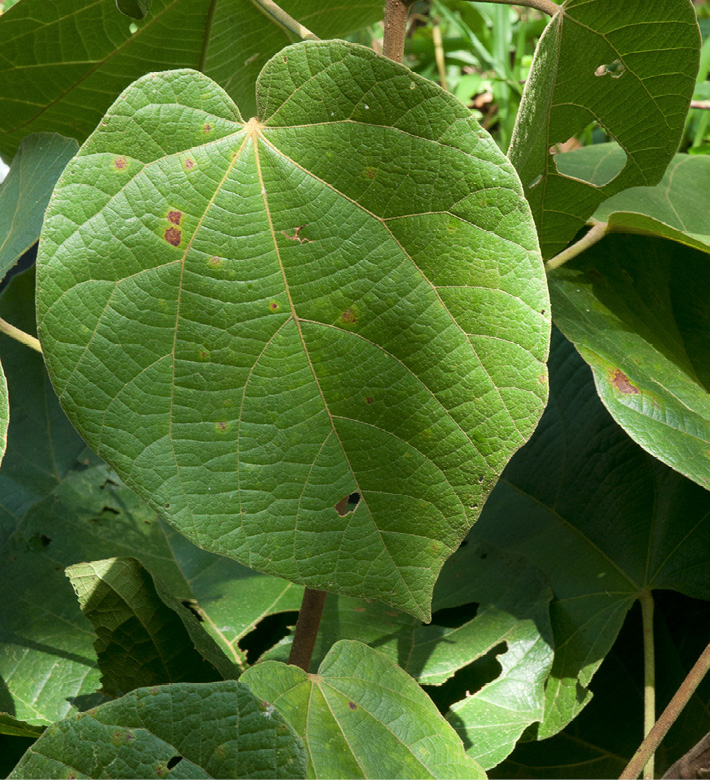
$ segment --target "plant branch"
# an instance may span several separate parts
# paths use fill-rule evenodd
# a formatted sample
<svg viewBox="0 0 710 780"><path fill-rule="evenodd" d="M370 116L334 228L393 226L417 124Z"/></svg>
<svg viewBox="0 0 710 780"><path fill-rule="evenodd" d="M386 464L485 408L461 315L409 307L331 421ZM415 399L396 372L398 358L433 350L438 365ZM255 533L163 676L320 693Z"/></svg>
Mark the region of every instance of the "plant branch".
<svg viewBox="0 0 710 780"><path fill-rule="evenodd" d="M584 236L576 242L545 263L545 268L547 273L555 269L564 264L569 260L580 254L588 248L602 239L606 235L608 226L607 222L596 222Z"/></svg>
<svg viewBox="0 0 710 780"><path fill-rule="evenodd" d="M39 340L12 325L0 317L0 333L3 333L9 336L42 354L42 349Z"/></svg>
<svg viewBox="0 0 710 780"><path fill-rule="evenodd" d="M684 755L670 767L663 776L663 778L693 778L710 777L710 732Z"/></svg>
<svg viewBox="0 0 710 780"><path fill-rule="evenodd" d="M535 9L550 16L553 16L560 10L561 6L549 0L483 0L486 2L512 5L523 6Z"/></svg>
<svg viewBox="0 0 710 780"><path fill-rule="evenodd" d="M254 5L286 31L291 33L302 40L320 40L317 36L288 14L272 0L250 0Z"/></svg>
<svg viewBox="0 0 710 780"><path fill-rule="evenodd" d="M688 702L710 668L710 643L705 649L676 692L666 708L640 746L629 763L621 774L618 780L635 780L648 759L656 750L670 728L676 720Z"/></svg>
<svg viewBox="0 0 710 780"><path fill-rule="evenodd" d="M320 623L327 592L306 588L304 594L289 658L289 664L297 666L308 672Z"/></svg>
<svg viewBox="0 0 710 780"><path fill-rule="evenodd" d="M640 596L640 602L642 614L643 647L644 661L644 719L643 734L645 739L655 724L656 712L655 689L655 653L653 629L654 604L653 597L650 591L645 591ZM644 780L653 780L655 768L654 753L649 758L643 770Z"/></svg>
<svg viewBox="0 0 710 780"><path fill-rule="evenodd" d="M384 24L383 55L396 62L401 63L403 58L406 27L409 9L414 0L386 0Z"/></svg>

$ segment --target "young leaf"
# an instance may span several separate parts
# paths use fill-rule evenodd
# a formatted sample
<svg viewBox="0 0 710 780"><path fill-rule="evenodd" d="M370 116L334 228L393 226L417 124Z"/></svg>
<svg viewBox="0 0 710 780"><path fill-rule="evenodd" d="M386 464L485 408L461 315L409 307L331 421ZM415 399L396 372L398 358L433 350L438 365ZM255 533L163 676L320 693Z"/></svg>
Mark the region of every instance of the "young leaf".
<svg viewBox="0 0 710 780"><path fill-rule="evenodd" d="M304 778L306 764L303 743L281 716L265 703L257 700L245 685L232 681L211 683L183 683L139 689L87 712L74 715L49 727L23 757L12 772L9 778L66 778L68 772L78 777L138 778Z"/></svg>
<svg viewBox="0 0 710 780"><path fill-rule="evenodd" d="M0 152L9 162L23 137L37 131L58 132L84 141L121 90L147 72L186 67L200 69L224 87L248 117L255 111L254 84L264 63L292 40L292 36L259 8L258 4L249 0L152 0L150 16L140 23L138 31L110 0L54 0L23 0L9 13L0 14ZM360 0L333 8L331 0L282 0L281 6L321 38L340 37L382 19L383 0ZM142 5L146 0L125 0L129 5Z"/></svg>
<svg viewBox="0 0 710 780"><path fill-rule="evenodd" d="M47 213L39 259L38 316L48 366L64 408L92 446L167 520L203 548L313 588L376 598L428 620L433 583L444 560L457 548L506 462L532 433L545 402L549 304L532 221L513 168L463 106L439 87L363 47L345 43L307 43L287 48L267 65L258 81L259 119L244 123L226 93L204 76L186 71L152 74L127 89L65 172Z"/></svg>
<svg viewBox="0 0 710 780"><path fill-rule="evenodd" d="M307 749L310 777L387 778L484 778L485 774L477 763L465 755L462 744L451 727L446 723L424 691L401 669L380 653L359 642L342 641L335 644L320 666L318 675L309 675L299 668L272 661L263 662L247 670L241 678L256 695L270 701L304 740Z"/></svg>
<svg viewBox="0 0 710 780"><path fill-rule="evenodd" d="M587 686L610 648L629 609L641 591L669 589L707 600L710 596L710 582L707 577L707 551L710 544L710 494L642 451L613 421L599 401L588 368L569 343L556 334L550 359L551 401L532 441L509 465L468 540L488 542L528 558L545 574L555 595L550 609L556 656L546 690L545 717L537 733L540 740L557 732L577 715L589 698Z"/></svg>
<svg viewBox="0 0 710 780"><path fill-rule="evenodd" d="M157 583L135 558L113 558L100 561L76 564L67 568L66 572L77 594L83 612L91 621L97 636L95 646L102 677L102 691L113 698L140 687L175 682L209 682L238 677L237 668L228 660L199 623L195 615Z"/></svg>
<svg viewBox="0 0 710 780"><path fill-rule="evenodd" d="M593 369L598 393L611 414L636 442L668 465L706 487L710 486L710 319L707 304L710 293L710 272L707 254L662 239L637 236L610 236L549 276L557 323Z"/></svg>
<svg viewBox="0 0 710 780"><path fill-rule="evenodd" d="M13 160L9 173L0 186L0 280L15 265L20 256L38 240L45 211L52 191L63 169L78 150L77 141L52 133L38 133L23 140Z"/></svg>
<svg viewBox="0 0 710 780"><path fill-rule="evenodd" d="M520 175L538 227L543 256L548 257L563 249L603 200L628 187L657 184L679 145L699 63L700 37L693 7L687 0L655 0L651 2L606 0L566 0L541 37L524 94L508 154ZM604 127L626 151L626 161L610 181L597 187L558 172L556 148L595 121Z"/></svg>

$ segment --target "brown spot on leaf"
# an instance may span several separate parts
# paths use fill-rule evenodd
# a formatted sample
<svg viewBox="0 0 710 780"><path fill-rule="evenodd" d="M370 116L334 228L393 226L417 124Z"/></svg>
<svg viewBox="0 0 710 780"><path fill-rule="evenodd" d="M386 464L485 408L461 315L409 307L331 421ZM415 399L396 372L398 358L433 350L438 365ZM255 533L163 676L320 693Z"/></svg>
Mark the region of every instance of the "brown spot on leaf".
<svg viewBox="0 0 710 780"><path fill-rule="evenodd" d="M114 165L117 170L122 170L126 167L127 161L124 156L120 156L115 158Z"/></svg>
<svg viewBox="0 0 710 780"><path fill-rule="evenodd" d="M374 180L377 176L377 169L373 167L367 167L365 170L365 175L367 179Z"/></svg>
<svg viewBox="0 0 710 780"><path fill-rule="evenodd" d="M185 168L189 170L195 167L195 162L194 160L190 158L186 158L184 162Z"/></svg>
<svg viewBox="0 0 710 780"><path fill-rule="evenodd" d="M622 394L640 394L640 390L632 384L628 378L624 373L617 369L612 373L611 378L612 383Z"/></svg>
<svg viewBox="0 0 710 780"><path fill-rule="evenodd" d="M211 132L213 128L211 124L206 122L203 126L203 133L207 133Z"/></svg>
<svg viewBox="0 0 710 780"><path fill-rule="evenodd" d="M167 220L176 225L180 225L181 220L182 216L182 212L178 210L172 210L168 212L167 216Z"/></svg>
<svg viewBox="0 0 710 780"><path fill-rule="evenodd" d="M342 321L348 323L353 323L357 321L357 317L355 313L352 309L347 309L341 316Z"/></svg>
<svg viewBox="0 0 710 780"><path fill-rule="evenodd" d="M279 306L277 302L276 301L272 301L269 305L270 310L274 311L278 310Z"/></svg>
<svg viewBox="0 0 710 780"><path fill-rule="evenodd" d="M365 398L367 404L372 404L373 402L373 398L368 396L366 399Z"/></svg>
<svg viewBox="0 0 710 780"><path fill-rule="evenodd" d="M216 256L212 256L209 260L210 265L217 268L221 267L222 263L221 259L220 258Z"/></svg>
<svg viewBox="0 0 710 780"><path fill-rule="evenodd" d="M357 705L355 702L351 701L349 701L348 705L351 710L355 710L357 709Z"/></svg>
<svg viewBox="0 0 710 780"><path fill-rule="evenodd" d="M176 227L170 227L165 230L164 237L167 242L176 247L180 245L181 239L181 230Z"/></svg>
<svg viewBox="0 0 710 780"><path fill-rule="evenodd" d="M227 422L225 421L221 421L217 422L215 427L216 427L218 431L222 432L226 431L227 427Z"/></svg>

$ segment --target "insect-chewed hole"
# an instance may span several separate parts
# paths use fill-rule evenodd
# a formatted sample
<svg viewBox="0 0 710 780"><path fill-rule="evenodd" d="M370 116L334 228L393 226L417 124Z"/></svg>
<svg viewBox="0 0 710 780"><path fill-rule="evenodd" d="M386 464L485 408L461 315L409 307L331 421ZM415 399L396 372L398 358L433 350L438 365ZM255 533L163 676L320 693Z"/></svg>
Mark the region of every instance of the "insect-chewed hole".
<svg viewBox="0 0 710 780"><path fill-rule="evenodd" d="M361 497L359 492L354 492L345 496L336 503L334 508L340 517L343 517L352 512L357 508Z"/></svg>
<svg viewBox="0 0 710 780"><path fill-rule="evenodd" d="M183 760L183 756L177 755L169 759L167 766L168 770L171 770L173 768Z"/></svg>

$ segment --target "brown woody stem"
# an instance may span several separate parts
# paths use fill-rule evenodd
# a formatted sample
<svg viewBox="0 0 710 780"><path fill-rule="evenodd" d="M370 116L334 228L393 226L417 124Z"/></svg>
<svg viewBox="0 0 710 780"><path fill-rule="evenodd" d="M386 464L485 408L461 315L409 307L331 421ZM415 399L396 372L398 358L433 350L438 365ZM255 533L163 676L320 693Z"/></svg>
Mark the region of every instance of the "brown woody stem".
<svg viewBox="0 0 710 780"><path fill-rule="evenodd" d="M650 757L656 750L672 725L676 720L687 703L710 668L710 643L705 649L669 703L620 776L618 780L635 780Z"/></svg>
<svg viewBox="0 0 710 780"><path fill-rule="evenodd" d="M414 0L386 0L384 26L383 55L398 63L402 62L407 21L409 9Z"/></svg>
<svg viewBox="0 0 710 780"><path fill-rule="evenodd" d="M289 658L289 664L297 666L308 672L315 645L327 592L306 588L304 594L296 626L294 638Z"/></svg>

